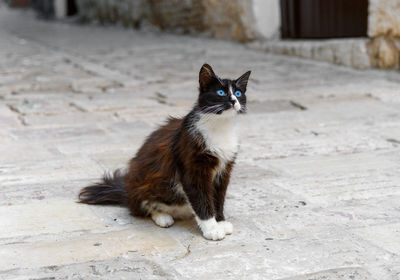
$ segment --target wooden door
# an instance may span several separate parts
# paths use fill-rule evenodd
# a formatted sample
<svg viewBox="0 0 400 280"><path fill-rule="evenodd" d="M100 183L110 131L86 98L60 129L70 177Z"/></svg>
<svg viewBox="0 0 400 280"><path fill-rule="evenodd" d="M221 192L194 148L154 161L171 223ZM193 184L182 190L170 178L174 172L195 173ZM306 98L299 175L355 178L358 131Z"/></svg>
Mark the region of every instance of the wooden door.
<svg viewBox="0 0 400 280"><path fill-rule="evenodd" d="M281 30L282 38L293 38L291 39L302 38L311 39L328 38L361 37L367 36L368 8L368 0L281 0Z"/></svg>

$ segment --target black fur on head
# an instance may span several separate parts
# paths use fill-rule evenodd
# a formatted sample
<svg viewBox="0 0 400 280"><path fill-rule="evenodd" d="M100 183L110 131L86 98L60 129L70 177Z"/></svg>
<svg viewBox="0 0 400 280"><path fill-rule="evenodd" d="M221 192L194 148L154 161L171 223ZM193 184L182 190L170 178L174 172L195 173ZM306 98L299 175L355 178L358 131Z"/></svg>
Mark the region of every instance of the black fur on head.
<svg viewBox="0 0 400 280"><path fill-rule="evenodd" d="M211 66L207 64L204 64L201 69L199 75L199 89L198 106L202 113L221 114L225 111L230 110L234 110L238 113L246 113L246 96L245 94L248 81L251 71L248 71L241 76L237 80L223 79L219 78L214 72Z"/></svg>

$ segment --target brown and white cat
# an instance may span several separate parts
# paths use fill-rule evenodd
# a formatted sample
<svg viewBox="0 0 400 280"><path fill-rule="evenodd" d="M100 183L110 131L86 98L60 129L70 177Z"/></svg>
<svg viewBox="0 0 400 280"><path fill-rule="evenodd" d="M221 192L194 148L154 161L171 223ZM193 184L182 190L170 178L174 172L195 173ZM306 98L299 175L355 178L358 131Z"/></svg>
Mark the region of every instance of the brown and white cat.
<svg viewBox="0 0 400 280"><path fill-rule="evenodd" d="M225 196L232 168L234 164L238 148L238 141L235 131L236 114L246 112L246 88L251 71L247 72L236 80L222 79L217 76L210 65L204 63L199 74L199 93L198 100L191 111L183 118L169 118L166 124L151 133L130 163L129 168L126 172L117 171L112 175L105 175L101 182L82 189L79 195L80 202L90 204L117 204L126 205L130 209L132 216L151 216L154 222L161 227L170 227L174 222L174 218L181 219L190 218L194 216L205 238L213 240L219 240L232 233L233 225L225 220L223 211Z"/></svg>

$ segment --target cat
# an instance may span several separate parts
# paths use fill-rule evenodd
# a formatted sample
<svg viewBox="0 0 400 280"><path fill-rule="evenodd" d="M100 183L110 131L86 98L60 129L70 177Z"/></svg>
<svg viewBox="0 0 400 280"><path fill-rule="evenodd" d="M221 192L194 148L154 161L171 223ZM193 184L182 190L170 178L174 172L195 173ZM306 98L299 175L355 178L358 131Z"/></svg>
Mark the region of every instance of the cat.
<svg viewBox="0 0 400 280"><path fill-rule="evenodd" d="M251 71L246 72L236 80L222 79L217 76L210 65L204 63L199 73L199 93L197 102L189 113L183 118L169 118L165 124L150 134L135 156L130 162L127 172L116 171L111 175L105 174L101 182L82 189L79 195L79 202L90 204L119 204L129 207L132 216L150 216L159 227L168 227L174 224L174 219L188 219L194 216L204 237L211 240L220 240L233 231L233 227L231 223L225 220L223 209L226 192L238 150L238 141L235 131L236 115L246 113L246 88Z"/></svg>

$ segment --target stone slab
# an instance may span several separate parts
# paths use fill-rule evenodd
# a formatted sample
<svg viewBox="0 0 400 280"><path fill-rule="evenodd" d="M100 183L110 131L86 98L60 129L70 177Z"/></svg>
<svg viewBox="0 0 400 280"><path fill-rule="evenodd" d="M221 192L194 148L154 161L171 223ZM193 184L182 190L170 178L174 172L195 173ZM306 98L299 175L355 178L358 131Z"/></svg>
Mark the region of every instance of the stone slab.
<svg viewBox="0 0 400 280"><path fill-rule="evenodd" d="M80 279L99 279L103 280L116 279L138 279L155 280L186 279L175 271L169 266L162 265L160 262L155 261L143 256L137 252L132 252L112 259L101 261L91 261L82 263L60 266L52 266L40 268L17 269L12 271L14 273L0 272L0 279L5 280L44 279L68 279L72 277Z"/></svg>
<svg viewBox="0 0 400 280"><path fill-rule="evenodd" d="M145 254L176 251L183 251L184 249L176 240L166 234L160 229L153 230L146 228L136 229L94 234L87 234L67 239L53 241L22 244L12 244L0 246L0 257L3 261L0 264L0 270L7 270L17 268L34 268L52 266L56 266L86 262L94 259L99 260L111 259L125 253L132 252L139 252Z"/></svg>
<svg viewBox="0 0 400 280"><path fill-rule="evenodd" d="M44 234L53 234L94 229L105 227L99 218L94 215L85 205L79 204L72 200L48 200L29 204L4 206L0 207L0 238L11 238L21 236L30 236Z"/></svg>
<svg viewBox="0 0 400 280"><path fill-rule="evenodd" d="M374 280L370 273L361 268L356 267L352 268L343 268L335 269L324 271L317 272L305 275L292 277L288 278L280 279L278 280L345 280L349 279L356 280Z"/></svg>
<svg viewBox="0 0 400 280"><path fill-rule="evenodd" d="M394 223L392 224L385 224L362 228L355 228L350 231L354 233L373 244L382 248L397 255L400 255L400 223Z"/></svg>
<svg viewBox="0 0 400 280"><path fill-rule="evenodd" d="M103 173L102 169L94 160L80 155L73 156L65 157L61 156L56 159L50 159L46 161L40 159L32 158L28 160L18 162L15 160L3 163L0 164L0 169L1 173L0 182L1 185L27 185L40 181L43 183L56 182L61 179L65 181L87 178L98 178L99 174Z"/></svg>

